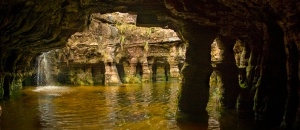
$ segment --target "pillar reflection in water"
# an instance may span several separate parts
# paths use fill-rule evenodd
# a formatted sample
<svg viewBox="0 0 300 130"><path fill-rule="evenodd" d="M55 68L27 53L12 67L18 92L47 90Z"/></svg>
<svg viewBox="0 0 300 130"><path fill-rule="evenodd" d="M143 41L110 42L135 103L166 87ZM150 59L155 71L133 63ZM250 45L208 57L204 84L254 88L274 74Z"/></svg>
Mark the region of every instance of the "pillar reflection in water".
<svg viewBox="0 0 300 130"><path fill-rule="evenodd" d="M168 118L175 117L176 115L177 107L173 107L176 106L177 106L178 95L179 91L178 83L170 83L169 96L169 100L168 105L170 106L167 108L171 108L168 110L169 116L168 114ZM174 120L173 120L174 122L176 121Z"/></svg>
<svg viewBox="0 0 300 130"><path fill-rule="evenodd" d="M245 129L249 125L240 125L244 122L239 122L236 117L232 116L232 113L226 114L226 109L222 109L222 114L220 117L220 110L217 105L209 102L207 110L210 116L208 125L200 122L179 122L176 120L178 103L179 83L162 83L151 83L134 85L112 86L89 86L67 87L39 87L25 88L24 94L26 97L8 101L1 105L3 112L1 116L1 128L6 129L88 129L156 129L183 129L187 130L202 129L231 129ZM218 100L210 98L210 101L218 102Z"/></svg>
<svg viewBox="0 0 300 130"><path fill-rule="evenodd" d="M115 108L116 108L118 104L117 97L117 93L118 91L116 87L105 87L105 91L103 93L105 97L105 105L104 105L107 109L107 115L106 115L108 120L105 121L105 122L108 126L113 127L117 122L116 123L117 114L115 110ZM101 123L101 120L100 121Z"/></svg>
<svg viewBox="0 0 300 130"><path fill-rule="evenodd" d="M36 103L38 107L38 111L37 115L39 126L35 126L35 128L27 128L30 129L40 128L45 129L178 129L175 118L177 109L178 83L146 83L142 84L117 86L105 86L93 87L89 86L67 87L62 86L58 87L52 86L34 88L30 93L26 93L27 96L36 96L36 102L32 101L29 103ZM12 115L8 117L18 119Z"/></svg>
<svg viewBox="0 0 300 130"><path fill-rule="evenodd" d="M221 116L220 114L222 110L221 101L220 103L222 96L223 92L222 87L222 80L221 78L216 71L213 71L213 72L210 77L210 87L209 94L210 92L209 101L206 109L208 112L209 117L208 122L208 129L211 130L220 129L220 123L219 121Z"/></svg>

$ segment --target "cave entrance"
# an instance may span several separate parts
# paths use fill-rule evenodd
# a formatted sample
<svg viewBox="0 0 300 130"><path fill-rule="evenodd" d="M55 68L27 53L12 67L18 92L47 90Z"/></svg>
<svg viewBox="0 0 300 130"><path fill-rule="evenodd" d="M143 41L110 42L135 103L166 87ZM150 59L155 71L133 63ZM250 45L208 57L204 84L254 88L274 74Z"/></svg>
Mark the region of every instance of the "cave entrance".
<svg viewBox="0 0 300 130"><path fill-rule="evenodd" d="M87 29L81 32L77 32L70 37L65 47L63 48L54 50L47 53L49 55L48 59L52 61L49 70L56 70L50 73L55 77L59 77L62 79L63 75L61 75L65 68L60 66L64 66L73 73L69 74L69 78L64 78L64 83L74 83L79 75L83 78L88 76L82 77L74 66L88 66L92 64L88 81L88 84L110 84L115 85L123 82L130 83L151 82L155 81L166 82L171 80L180 82L181 76L179 69L180 64L182 64L185 58L185 45L174 30L158 27L139 27L135 25L141 25L145 26L147 24L143 17L137 17L137 15L126 13L114 12L116 13L101 14L97 13L89 15L90 21ZM87 75L85 70L83 75ZM129 78L131 80L124 80ZM101 69L102 66L104 70Z"/></svg>

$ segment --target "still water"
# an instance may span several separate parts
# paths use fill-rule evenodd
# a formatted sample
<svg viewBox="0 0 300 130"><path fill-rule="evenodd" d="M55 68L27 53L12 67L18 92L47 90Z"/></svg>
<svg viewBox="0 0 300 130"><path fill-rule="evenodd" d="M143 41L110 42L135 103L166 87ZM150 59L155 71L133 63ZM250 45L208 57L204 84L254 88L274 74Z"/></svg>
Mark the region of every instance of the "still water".
<svg viewBox="0 0 300 130"><path fill-rule="evenodd" d="M177 98L179 91L179 83L153 83L149 84L132 85L114 86L56 86L34 87L25 87L22 91L22 97L3 102L1 104L3 110L0 123L1 125L1 130L33 130L37 129L54 130L68 129L91 130L99 130L104 129L109 130L113 129L122 130L171 130L184 129L188 130L201 129L208 129L202 124L187 122L181 124L176 122ZM219 120L211 116L209 120L209 129L220 129ZM228 119L231 123L227 124L229 128L235 128L237 124L234 119ZM217 115L215 113L211 115Z"/></svg>

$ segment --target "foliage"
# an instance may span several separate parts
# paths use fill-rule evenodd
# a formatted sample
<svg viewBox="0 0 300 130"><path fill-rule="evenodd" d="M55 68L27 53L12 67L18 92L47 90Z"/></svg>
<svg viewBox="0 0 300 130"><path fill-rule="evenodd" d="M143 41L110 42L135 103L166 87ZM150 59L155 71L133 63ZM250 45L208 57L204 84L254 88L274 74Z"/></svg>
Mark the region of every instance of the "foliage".
<svg viewBox="0 0 300 130"><path fill-rule="evenodd" d="M151 27L147 29L147 37L150 38L151 34L155 32L155 28L153 27Z"/></svg>
<svg viewBox="0 0 300 130"><path fill-rule="evenodd" d="M121 42L121 44L125 42L125 36L121 36L120 44Z"/></svg>
<svg viewBox="0 0 300 130"><path fill-rule="evenodd" d="M161 77L156 77L156 80L159 81L167 81L167 77L165 76L159 76Z"/></svg>
<svg viewBox="0 0 300 130"><path fill-rule="evenodd" d="M125 40L125 36L121 36L120 42L121 50L125 49L124 48Z"/></svg>
<svg viewBox="0 0 300 130"><path fill-rule="evenodd" d="M141 76L137 74L136 76L132 75L131 75L124 77L123 82L126 83L141 83Z"/></svg>
<svg viewBox="0 0 300 130"><path fill-rule="evenodd" d="M147 41L144 46L144 49L147 53L149 49L148 43Z"/></svg>
<svg viewBox="0 0 300 130"><path fill-rule="evenodd" d="M92 76L90 72L88 71L84 71L81 69L77 70L70 70L69 73L69 78L70 84L75 85L93 85L94 83L92 79Z"/></svg>

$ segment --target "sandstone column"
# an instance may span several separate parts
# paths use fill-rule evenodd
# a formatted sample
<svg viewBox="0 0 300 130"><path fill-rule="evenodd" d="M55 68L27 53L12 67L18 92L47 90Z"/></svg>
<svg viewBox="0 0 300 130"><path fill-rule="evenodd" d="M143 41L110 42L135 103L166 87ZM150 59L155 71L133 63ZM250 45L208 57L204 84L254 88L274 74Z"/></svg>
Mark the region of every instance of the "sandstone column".
<svg viewBox="0 0 300 130"><path fill-rule="evenodd" d="M150 82L151 80L151 74L148 64L147 57L142 57L140 61L142 66L143 75L142 76L142 82Z"/></svg>
<svg viewBox="0 0 300 130"><path fill-rule="evenodd" d="M168 58L168 62L170 66L170 77L169 81L179 81L180 79L180 75L179 71L178 62L176 58L177 56L177 50L176 46L174 46L170 48L170 56Z"/></svg>
<svg viewBox="0 0 300 130"><path fill-rule="evenodd" d="M131 70L130 72L131 68L130 63L126 60L127 61L123 61L122 64L124 68L125 76L125 77L130 75Z"/></svg>
<svg viewBox="0 0 300 130"><path fill-rule="evenodd" d="M154 58L150 58L149 60L148 58L148 66L150 73L150 80L152 83L153 79L153 68Z"/></svg>
<svg viewBox="0 0 300 130"><path fill-rule="evenodd" d="M93 80L95 85L99 85L104 83L105 82L101 80L103 80L103 72L101 71L102 69L100 68L104 65L102 64L98 64L94 66L93 67L92 72L93 70L92 74Z"/></svg>
<svg viewBox="0 0 300 130"><path fill-rule="evenodd" d="M106 62L105 65L105 85L117 85L121 84L121 83L118 73L116 66L116 63L112 62Z"/></svg>
<svg viewBox="0 0 300 130"><path fill-rule="evenodd" d="M157 61L156 64L156 68L155 73L156 71L155 76L155 81L159 82L162 81L166 81L167 77L166 76L165 64L167 64L163 61Z"/></svg>
<svg viewBox="0 0 300 130"><path fill-rule="evenodd" d="M105 68L105 85L117 85L121 84L121 81L119 76L118 73L117 69L116 64L113 57L114 57L114 53L113 53L115 48L108 46L106 51L104 62Z"/></svg>
<svg viewBox="0 0 300 130"><path fill-rule="evenodd" d="M136 73L136 69L137 63L138 61L136 57L132 57L129 62L130 64L130 69L129 74L134 77L135 77Z"/></svg>
<svg viewBox="0 0 300 130"><path fill-rule="evenodd" d="M220 36L218 36L218 38L216 40L218 48L221 50L222 54L222 59L218 65L217 63L216 69L215 69L218 75L221 77L223 86L223 96L222 103L224 107L231 108L235 108L236 104L237 98L240 92L240 90L238 82L238 70L235 63L234 55L232 51L235 40L233 40Z"/></svg>
<svg viewBox="0 0 300 130"><path fill-rule="evenodd" d="M170 66L170 77L169 81L175 81L176 82L180 80L180 75L179 71L178 62L176 61L171 61L169 62Z"/></svg>
<svg viewBox="0 0 300 130"><path fill-rule="evenodd" d="M207 122L208 118L206 108L208 100L209 94L209 78L212 72L211 61L210 55L211 45L213 41L216 37L216 31L211 29L205 28L195 24L188 24L181 28L181 33L185 39L188 44L185 63L182 72L183 76L183 80L181 86L181 93L179 97L179 113L178 120L180 121L181 118L187 117L190 119Z"/></svg>
<svg viewBox="0 0 300 130"><path fill-rule="evenodd" d="M253 98L254 96L252 90L251 92L252 86L252 82L253 82L251 77L253 73L252 73L254 69L253 64L254 64L253 60L256 60L255 54L254 53L256 52L250 53L250 49L249 51L248 46L249 46L244 39L243 41L238 39L237 39L233 48L234 55L237 69L240 70L237 72L239 72L238 76L239 86L241 90L239 94L239 96L237 100L237 104L236 106L240 115L244 113L249 115L249 114L253 113L252 106L253 108ZM254 43L253 40L252 43Z"/></svg>

